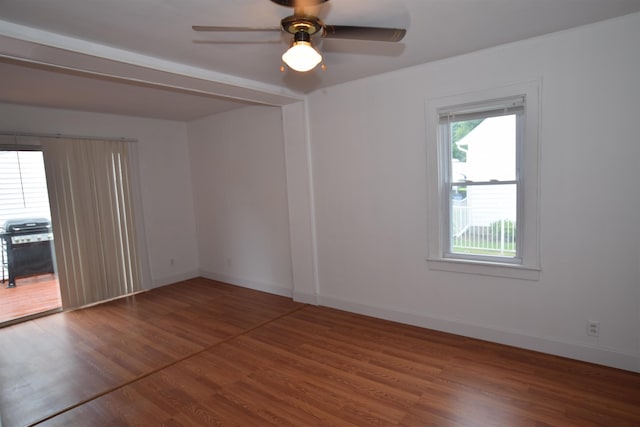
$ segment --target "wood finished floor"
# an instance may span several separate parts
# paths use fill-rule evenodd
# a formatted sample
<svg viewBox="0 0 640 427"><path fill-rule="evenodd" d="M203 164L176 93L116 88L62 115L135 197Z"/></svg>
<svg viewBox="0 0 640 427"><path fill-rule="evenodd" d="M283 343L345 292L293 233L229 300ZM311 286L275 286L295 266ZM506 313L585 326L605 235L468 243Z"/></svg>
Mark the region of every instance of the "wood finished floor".
<svg viewBox="0 0 640 427"><path fill-rule="evenodd" d="M210 425L275 426L355 425L369 426L640 426L640 375L632 373L319 307L302 305L284 298L203 279L195 279L93 307L54 315L0 329L0 409L3 427L30 425L53 426L206 426Z"/></svg>
<svg viewBox="0 0 640 427"><path fill-rule="evenodd" d="M16 287L12 288L6 288L8 281L0 282L0 323L43 312L62 307L61 300L57 278L54 274L41 275L16 279Z"/></svg>

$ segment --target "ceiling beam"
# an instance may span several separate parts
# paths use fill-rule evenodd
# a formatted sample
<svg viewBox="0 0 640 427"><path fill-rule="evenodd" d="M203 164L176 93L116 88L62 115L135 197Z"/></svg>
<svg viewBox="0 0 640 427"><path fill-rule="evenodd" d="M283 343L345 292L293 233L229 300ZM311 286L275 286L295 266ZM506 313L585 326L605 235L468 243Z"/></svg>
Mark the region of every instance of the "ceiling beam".
<svg viewBox="0 0 640 427"><path fill-rule="evenodd" d="M283 106L303 100L304 95L279 87L234 76L145 55L16 24L6 21L0 20L0 56L20 63L41 65L67 72L76 72L85 76L91 76L135 84L182 91L188 93L213 96L233 100L266 105Z"/></svg>

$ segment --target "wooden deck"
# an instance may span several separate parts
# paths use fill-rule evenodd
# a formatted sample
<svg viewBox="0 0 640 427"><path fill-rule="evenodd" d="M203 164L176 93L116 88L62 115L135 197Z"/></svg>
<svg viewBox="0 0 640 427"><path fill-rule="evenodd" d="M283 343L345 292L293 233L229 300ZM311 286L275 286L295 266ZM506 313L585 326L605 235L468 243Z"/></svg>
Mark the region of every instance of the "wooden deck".
<svg viewBox="0 0 640 427"><path fill-rule="evenodd" d="M58 281L53 273L25 278L16 279L16 288L6 288L7 281L0 283L0 324L23 317L56 309L61 307L61 302Z"/></svg>
<svg viewBox="0 0 640 427"><path fill-rule="evenodd" d="M299 304L285 298L203 279L195 279L80 310L60 313L0 329L0 411L3 427L32 425L47 426L217 426L224 425L259 426L624 426L640 426L640 374L594 365L320 307Z"/></svg>

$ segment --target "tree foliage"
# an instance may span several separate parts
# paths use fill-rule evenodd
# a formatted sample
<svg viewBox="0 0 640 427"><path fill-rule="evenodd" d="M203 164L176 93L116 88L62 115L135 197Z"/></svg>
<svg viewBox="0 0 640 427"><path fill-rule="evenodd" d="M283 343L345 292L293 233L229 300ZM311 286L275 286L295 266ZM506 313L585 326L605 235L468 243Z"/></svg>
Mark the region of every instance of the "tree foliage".
<svg viewBox="0 0 640 427"><path fill-rule="evenodd" d="M464 138L468 134L484 120L482 119L477 119L475 120L470 120L454 122L451 124L452 144L452 157L462 162L466 162L466 152L460 149L458 142Z"/></svg>

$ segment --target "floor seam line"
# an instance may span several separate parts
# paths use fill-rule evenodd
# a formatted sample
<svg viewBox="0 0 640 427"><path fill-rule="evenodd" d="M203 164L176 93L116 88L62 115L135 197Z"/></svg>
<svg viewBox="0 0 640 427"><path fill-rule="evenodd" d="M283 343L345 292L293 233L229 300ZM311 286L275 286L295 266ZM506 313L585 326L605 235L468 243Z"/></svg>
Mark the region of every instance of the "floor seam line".
<svg viewBox="0 0 640 427"><path fill-rule="evenodd" d="M28 424L28 427L33 427L38 425L83 405L102 397L155 374L165 369L169 368L212 349L235 339L241 337L270 324L293 314L309 306L309 304L303 304L301 307L297 307L282 314L251 327L236 334L223 339L202 349L171 362L161 367L154 369L149 372L140 375L131 380L127 381L122 384L113 387L81 401L77 403L62 409L52 414Z"/></svg>

